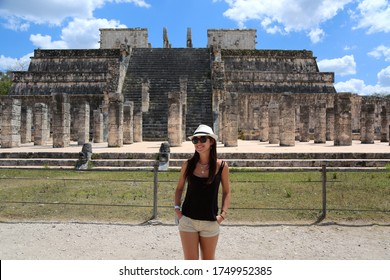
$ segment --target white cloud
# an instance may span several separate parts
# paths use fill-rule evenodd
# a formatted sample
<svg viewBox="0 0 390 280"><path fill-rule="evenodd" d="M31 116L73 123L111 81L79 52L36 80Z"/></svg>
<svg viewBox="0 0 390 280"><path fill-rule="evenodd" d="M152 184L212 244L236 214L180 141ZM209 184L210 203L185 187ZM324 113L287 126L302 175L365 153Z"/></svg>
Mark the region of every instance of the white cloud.
<svg viewBox="0 0 390 280"><path fill-rule="evenodd" d="M375 85L366 85L364 81L359 79L351 79L347 81L335 83L334 85L337 92L349 92L356 93L362 95L382 94L386 94L386 95L390 94L390 66L381 70L377 75L378 79L378 83Z"/></svg>
<svg viewBox="0 0 390 280"><path fill-rule="evenodd" d="M121 24L117 21L113 20L101 19L75 19L67 25L62 31L61 37L64 42L66 42L67 48L86 48L84 49L93 48L99 48L100 33L99 29L104 28L126 28L126 26Z"/></svg>
<svg viewBox="0 0 390 280"><path fill-rule="evenodd" d="M72 21L63 29L61 35L61 40L53 41L51 36L38 34L30 36L30 40L37 48L48 49L80 49L99 48L100 33L99 28L126 28L126 26L119 24L119 22L113 20L109 21L105 19L77 19L77 18Z"/></svg>
<svg viewBox="0 0 390 280"><path fill-rule="evenodd" d="M351 51L357 48L357 46L356 45L352 45L352 46L347 45L342 49L345 51Z"/></svg>
<svg viewBox="0 0 390 280"><path fill-rule="evenodd" d="M332 18L349 3L354 0L324 0L320 1L306 0L282 0L278 1L272 0L224 0L231 7L223 14L227 17L237 22L240 28L245 27L245 22L249 20L259 20L263 28L269 33L285 33L302 31L306 31L313 43L320 42L324 35L324 31L319 26L324 22Z"/></svg>
<svg viewBox="0 0 390 280"><path fill-rule="evenodd" d="M150 4L143 0L73 0L36 0L32 1L20 0L1 0L0 17L7 20L5 27L15 30L25 30L30 23L39 24L45 24L60 25L66 18L92 18L94 10L102 7L107 3L111 2L120 3L129 3L144 8L149 8Z"/></svg>
<svg viewBox="0 0 390 280"><path fill-rule="evenodd" d="M380 32L390 32L390 6L388 0L364 0L359 3L357 10L360 13L352 13L353 17L359 22L355 27L357 29L359 28L368 29L367 33L370 34Z"/></svg>
<svg viewBox="0 0 390 280"><path fill-rule="evenodd" d="M390 66L386 67L388 68L383 69L377 74L378 80L379 85L385 87L390 87Z"/></svg>
<svg viewBox="0 0 390 280"><path fill-rule="evenodd" d="M390 86L386 87L385 87L378 85L366 85L364 81L359 79L351 79L347 81L335 83L335 87L337 92L349 92L356 93L360 95L384 94L388 95L389 93L390 95Z"/></svg>
<svg viewBox="0 0 390 280"><path fill-rule="evenodd" d="M329 59L325 59L317 62L321 72L335 72L335 74L342 76L351 75L356 74L356 63L353 55L348 55L341 58Z"/></svg>
<svg viewBox="0 0 390 280"><path fill-rule="evenodd" d="M6 57L3 55L0 56L0 70L5 71L16 71L27 70L28 66L30 62L30 57L33 56L33 52L28 54L19 59L14 58Z"/></svg>
<svg viewBox="0 0 390 280"><path fill-rule="evenodd" d="M360 79L353 78L349 80L342 82L335 83L334 85L337 92L349 92L356 93L361 95L384 94L390 94L390 66L386 68L381 70L377 75L378 81L376 85L366 85L364 81ZM327 59L317 62L318 65L321 72L333 72L337 75L343 76L356 74L356 63L353 55L349 55L341 58L331 59Z"/></svg>
<svg viewBox="0 0 390 280"><path fill-rule="evenodd" d="M345 82L339 82L334 84L335 87L337 92L347 92L358 93L362 93L363 89L365 88L365 84L363 80L357 79L351 79Z"/></svg>
<svg viewBox="0 0 390 280"><path fill-rule="evenodd" d="M383 45L380 45L372 51L367 54L373 57L378 59L382 57L383 56L385 60L386 61L390 61L390 48Z"/></svg>
<svg viewBox="0 0 390 280"><path fill-rule="evenodd" d="M67 44L63 41L52 41L52 37L48 35L35 34L31 34L33 35L30 35L30 40L33 44L35 46L38 48L47 49L63 49L67 48Z"/></svg>
<svg viewBox="0 0 390 280"><path fill-rule="evenodd" d="M314 29L309 32L309 35L310 39L313 43L317 43L321 41L322 41L323 37L325 36L325 32L321 29L317 28L318 29Z"/></svg>
<svg viewBox="0 0 390 280"><path fill-rule="evenodd" d="M65 19L71 19L61 31L60 38L56 39L49 35L41 34L30 34L30 40L36 48L55 49L98 48L100 39L99 28L124 28L127 26L120 24L117 20L97 19L92 16L95 9L103 7L107 3L127 3L135 5L142 8L148 8L151 6L144 0L68 0L64 1L60 0L36 0L32 1L20 0L1 0L0 13L0 17L6 20L4 27L17 31L27 31L31 24L40 24L61 25ZM2 56L0 58L0 69L4 71L9 70L19 70L27 68L31 53L27 58L23 57L19 59Z"/></svg>

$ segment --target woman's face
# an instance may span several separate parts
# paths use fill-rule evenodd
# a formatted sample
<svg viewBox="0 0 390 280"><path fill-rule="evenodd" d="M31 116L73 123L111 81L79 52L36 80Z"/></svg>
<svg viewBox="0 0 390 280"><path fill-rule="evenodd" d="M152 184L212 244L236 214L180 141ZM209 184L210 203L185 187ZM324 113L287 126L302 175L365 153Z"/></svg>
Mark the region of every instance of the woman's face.
<svg viewBox="0 0 390 280"><path fill-rule="evenodd" d="M198 137L194 137L192 140L193 143L196 151L201 154L202 153L209 152L213 143L213 140L210 138L206 136L202 136Z"/></svg>

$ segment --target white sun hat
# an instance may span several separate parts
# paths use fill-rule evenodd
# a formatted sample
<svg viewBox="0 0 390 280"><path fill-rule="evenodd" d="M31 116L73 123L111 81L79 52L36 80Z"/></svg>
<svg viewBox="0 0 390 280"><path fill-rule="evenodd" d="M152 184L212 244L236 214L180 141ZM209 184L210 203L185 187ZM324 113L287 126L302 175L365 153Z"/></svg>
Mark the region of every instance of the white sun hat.
<svg viewBox="0 0 390 280"><path fill-rule="evenodd" d="M200 136L207 136L212 137L216 142L218 138L217 135L215 135L211 127L210 127L206 125L202 124L198 126L198 127L195 131L193 135L188 138L191 140L192 140L192 138Z"/></svg>

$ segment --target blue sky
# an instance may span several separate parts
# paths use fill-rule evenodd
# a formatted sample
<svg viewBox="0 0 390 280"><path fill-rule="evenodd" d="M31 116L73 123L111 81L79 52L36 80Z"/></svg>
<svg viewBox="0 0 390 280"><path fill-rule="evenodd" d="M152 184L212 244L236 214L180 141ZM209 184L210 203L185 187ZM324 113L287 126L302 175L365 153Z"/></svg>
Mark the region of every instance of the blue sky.
<svg viewBox="0 0 390 280"><path fill-rule="evenodd" d="M389 0L64 0L0 0L0 70L22 70L28 68L29 58L35 49L60 49L99 48L99 28L132 28L139 27L148 29L149 41L156 49L163 46L163 27L167 28L169 40L173 47L185 47L187 28L191 27L193 47L203 48L207 45L207 29L226 29L249 28L257 30L257 49L271 49L312 50L321 72L335 72L335 86L337 91L347 91L363 95L378 94L390 94L390 9Z"/></svg>

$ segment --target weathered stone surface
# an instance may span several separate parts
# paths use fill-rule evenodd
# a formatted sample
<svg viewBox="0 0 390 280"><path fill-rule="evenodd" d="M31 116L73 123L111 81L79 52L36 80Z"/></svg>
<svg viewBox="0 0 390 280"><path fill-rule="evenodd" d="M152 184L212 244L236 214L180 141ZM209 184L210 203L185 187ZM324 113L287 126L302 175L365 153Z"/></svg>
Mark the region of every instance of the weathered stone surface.
<svg viewBox="0 0 390 280"><path fill-rule="evenodd" d="M381 119L381 139L380 137L381 142L388 142L389 140L389 135L390 117L390 108L389 104L384 104L380 107L382 108L381 111L380 115Z"/></svg>
<svg viewBox="0 0 390 280"><path fill-rule="evenodd" d="M68 95L63 93L55 93L52 95L53 99L52 108L53 122L52 126L53 136L53 147L56 148L68 147L70 144L70 122L71 124L70 115L70 104L68 99ZM77 117L77 124L79 123L79 119Z"/></svg>
<svg viewBox="0 0 390 280"><path fill-rule="evenodd" d="M48 108L47 104L43 103L38 103L34 105L34 121L34 145L44 145L46 144L48 140L49 132L48 125L49 127L48 114Z"/></svg>
<svg viewBox="0 0 390 280"><path fill-rule="evenodd" d="M79 104L78 119L78 145L83 145L90 142L90 104L87 102L82 102Z"/></svg>
<svg viewBox="0 0 390 280"><path fill-rule="evenodd" d="M300 142L306 142L310 141L310 136L309 132L310 124L310 106L308 105L301 105L300 108Z"/></svg>
<svg viewBox="0 0 390 280"><path fill-rule="evenodd" d="M110 93L109 100L109 109L108 113L109 119L109 124L108 143L108 147L119 147L123 146L123 96L118 93Z"/></svg>
<svg viewBox="0 0 390 280"><path fill-rule="evenodd" d="M333 141L334 139L334 120L335 122L334 108L332 107L326 109L326 140L329 141Z"/></svg>
<svg viewBox="0 0 390 280"><path fill-rule="evenodd" d="M265 142L269 141L269 118L268 105L266 104L261 106L260 105L259 122L259 139L261 142Z"/></svg>
<svg viewBox="0 0 390 280"><path fill-rule="evenodd" d="M294 96L290 93L286 93L282 95L280 107L279 108L280 112L279 129L280 146L295 146L295 107Z"/></svg>
<svg viewBox="0 0 390 280"><path fill-rule="evenodd" d="M133 144L134 142L134 134L133 130L134 124L134 102L126 101L123 108L124 111L123 116L124 114L123 127L123 143L126 144Z"/></svg>
<svg viewBox="0 0 390 280"><path fill-rule="evenodd" d="M26 105L21 107L21 129L20 127L21 142L22 144L31 142L32 140L32 118L33 114L32 107L28 105Z"/></svg>
<svg viewBox="0 0 390 280"><path fill-rule="evenodd" d="M168 95L168 104L169 108L168 113L168 142L170 146L175 147L181 146L183 138L181 128L182 130L182 105L180 96L180 92L169 92Z"/></svg>
<svg viewBox="0 0 390 280"><path fill-rule="evenodd" d="M361 143L364 144L373 144L375 139L375 130L374 125L375 117L374 112L375 114L375 108L374 104L370 104L364 103L362 104L361 113Z"/></svg>
<svg viewBox="0 0 390 280"><path fill-rule="evenodd" d="M326 104L323 102L317 102L315 105L315 114L314 118L315 118L314 139L314 143L326 143Z"/></svg>
<svg viewBox="0 0 390 280"><path fill-rule="evenodd" d="M21 123L21 100L17 99L7 98L3 100L2 106L1 127L1 148L8 148L19 147L21 143L20 131Z"/></svg>
<svg viewBox="0 0 390 280"><path fill-rule="evenodd" d="M280 120L280 114L279 105L276 101L272 100L271 100L268 107L269 111L269 143L272 144L279 144L280 142L280 132L279 128Z"/></svg>
<svg viewBox="0 0 390 280"><path fill-rule="evenodd" d="M94 131L93 135L94 143L99 143L103 142L103 114L102 114L100 109L98 109L93 111L94 126L93 127Z"/></svg>
<svg viewBox="0 0 390 280"><path fill-rule="evenodd" d="M234 92L227 92L224 102L225 107L224 116L224 136L223 140L224 146L229 147L236 147L238 144L238 105L237 107L238 99L238 94Z"/></svg>
<svg viewBox="0 0 390 280"><path fill-rule="evenodd" d="M351 95L347 93L342 93L335 96L334 106L335 118L335 135L334 146L348 146L352 145L352 136L351 113L351 98L350 100Z"/></svg>

